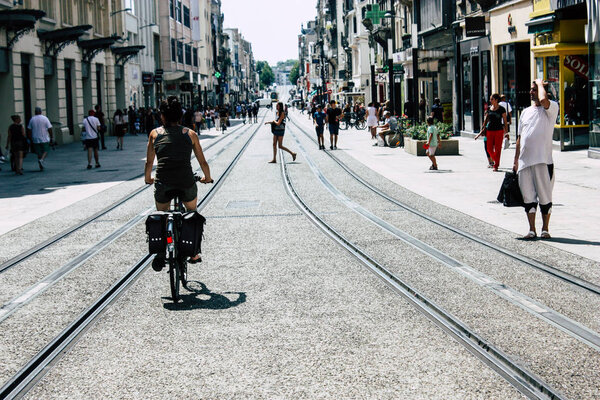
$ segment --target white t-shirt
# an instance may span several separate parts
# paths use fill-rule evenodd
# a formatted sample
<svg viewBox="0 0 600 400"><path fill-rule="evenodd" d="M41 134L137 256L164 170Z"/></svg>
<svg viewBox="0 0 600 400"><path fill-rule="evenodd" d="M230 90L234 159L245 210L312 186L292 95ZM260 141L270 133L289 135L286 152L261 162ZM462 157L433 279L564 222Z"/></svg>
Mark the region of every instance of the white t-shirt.
<svg viewBox="0 0 600 400"><path fill-rule="evenodd" d="M505 101L502 101L498 103L501 106L506 110L507 117L510 120L506 121L509 125L511 123L510 118L508 114L511 113L512 113L512 108L509 102Z"/></svg>
<svg viewBox="0 0 600 400"><path fill-rule="evenodd" d="M85 137L86 140L90 139L94 139L98 138L98 134L97 134L100 126L100 122L99 119L94 116L89 116L85 118L84 119L83 124L85 132L86 132Z"/></svg>
<svg viewBox="0 0 600 400"><path fill-rule="evenodd" d="M203 113L199 111L196 111L194 114L195 122L200 122L202 121Z"/></svg>
<svg viewBox="0 0 600 400"><path fill-rule="evenodd" d="M547 110L542 106L537 106L533 105L527 108L522 112L519 123L520 147L520 151L518 163L518 171L537 164L553 164L552 153L552 139L554 127L559 110L558 102L550 101L550 105Z"/></svg>
<svg viewBox="0 0 600 400"><path fill-rule="evenodd" d="M48 118L44 115L38 114L31 118L27 128L32 131L32 139L33 143L46 143L50 142L50 138L49 134L48 129L53 128Z"/></svg>

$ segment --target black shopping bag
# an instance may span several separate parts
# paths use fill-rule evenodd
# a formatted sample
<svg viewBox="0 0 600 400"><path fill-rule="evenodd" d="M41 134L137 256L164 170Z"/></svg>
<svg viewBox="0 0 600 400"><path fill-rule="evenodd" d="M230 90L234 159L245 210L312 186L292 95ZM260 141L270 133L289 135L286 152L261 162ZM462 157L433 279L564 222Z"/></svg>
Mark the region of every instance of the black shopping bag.
<svg viewBox="0 0 600 400"><path fill-rule="evenodd" d="M498 195L497 200L501 203L506 207L520 207L524 206L523 197L519 185L518 180L518 176L516 172L510 171L512 172L506 172Z"/></svg>

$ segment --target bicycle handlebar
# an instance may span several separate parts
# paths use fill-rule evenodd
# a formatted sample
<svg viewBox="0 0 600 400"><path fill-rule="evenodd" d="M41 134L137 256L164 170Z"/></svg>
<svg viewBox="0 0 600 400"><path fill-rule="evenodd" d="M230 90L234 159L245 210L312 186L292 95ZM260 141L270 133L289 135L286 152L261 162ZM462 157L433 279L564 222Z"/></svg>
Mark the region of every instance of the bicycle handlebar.
<svg viewBox="0 0 600 400"><path fill-rule="evenodd" d="M194 174L194 178L195 182L200 182L204 177L198 174ZM209 180L211 181L202 182L206 184L209 183L214 183L214 179Z"/></svg>

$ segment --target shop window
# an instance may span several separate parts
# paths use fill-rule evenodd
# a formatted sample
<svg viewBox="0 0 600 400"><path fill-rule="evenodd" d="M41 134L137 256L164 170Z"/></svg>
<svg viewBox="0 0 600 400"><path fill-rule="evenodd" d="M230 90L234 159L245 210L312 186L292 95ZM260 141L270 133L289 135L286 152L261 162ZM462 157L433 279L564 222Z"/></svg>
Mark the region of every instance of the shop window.
<svg viewBox="0 0 600 400"><path fill-rule="evenodd" d="M554 100L560 103L561 99L560 98L560 61L559 56L552 56L550 57L546 57L546 80L549 84L549 92L552 96L552 100Z"/></svg>
<svg viewBox="0 0 600 400"><path fill-rule="evenodd" d="M585 125L589 124L588 111L588 56L578 55L576 56L568 55L564 57L563 65L564 79L564 125Z"/></svg>
<svg viewBox="0 0 600 400"><path fill-rule="evenodd" d="M600 147L600 43L596 42L595 45L590 47L590 53L592 56L591 64L594 68L590 68L591 99L590 106L591 111L590 136L590 147Z"/></svg>
<svg viewBox="0 0 600 400"><path fill-rule="evenodd" d="M471 63L470 56L463 56L462 62L463 66L462 70L463 70L462 100L463 104L463 129L470 128L471 126L472 105L471 100Z"/></svg>

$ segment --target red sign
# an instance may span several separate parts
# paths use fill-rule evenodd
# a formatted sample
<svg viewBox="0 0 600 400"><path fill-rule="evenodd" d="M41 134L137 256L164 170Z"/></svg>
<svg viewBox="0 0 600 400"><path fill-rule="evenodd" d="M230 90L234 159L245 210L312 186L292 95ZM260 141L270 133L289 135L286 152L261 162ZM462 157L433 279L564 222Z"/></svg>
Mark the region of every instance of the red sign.
<svg viewBox="0 0 600 400"><path fill-rule="evenodd" d="M567 55L564 60L564 66L576 73L578 75L587 79L588 79L588 65L587 61L580 57L579 56Z"/></svg>

